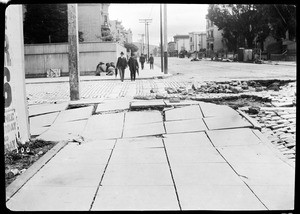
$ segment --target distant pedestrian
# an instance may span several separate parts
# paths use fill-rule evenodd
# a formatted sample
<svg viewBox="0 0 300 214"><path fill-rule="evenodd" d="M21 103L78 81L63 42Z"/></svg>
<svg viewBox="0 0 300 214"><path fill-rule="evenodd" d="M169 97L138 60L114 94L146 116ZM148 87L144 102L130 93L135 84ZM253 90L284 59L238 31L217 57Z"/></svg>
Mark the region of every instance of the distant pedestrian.
<svg viewBox="0 0 300 214"><path fill-rule="evenodd" d="M135 81L136 77L136 73L138 73L139 66L138 62L134 53L132 53L131 56L128 61L128 65L130 70L130 73L131 81Z"/></svg>
<svg viewBox="0 0 300 214"><path fill-rule="evenodd" d="M116 67L118 68L120 74L120 78L123 83L124 80L124 76L125 70L127 67L127 61L126 56L125 58L123 51L122 53L121 51L120 56L117 61Z"/></svg>
<svg viewBox="0 0 300 214"><path fill-rule="evenodd" d="M141 54L140 58L139 59L139 60L141 64L141 68L143 71L144 68L145 58L144 54Z"/></svg>
<svg viewBox="0 0 300 214"><path fill-rule="evenodd" d="M154 59L151 53L150 55L149 61L150 63L150 69L154 69L153 68Z"/></svg>

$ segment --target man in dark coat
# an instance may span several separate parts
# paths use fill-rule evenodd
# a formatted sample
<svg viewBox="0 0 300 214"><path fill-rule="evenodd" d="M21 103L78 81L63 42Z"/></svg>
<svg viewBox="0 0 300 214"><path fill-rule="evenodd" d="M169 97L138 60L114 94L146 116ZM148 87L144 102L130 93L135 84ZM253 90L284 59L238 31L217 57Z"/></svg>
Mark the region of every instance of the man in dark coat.
<svg viewBox="0 0 300 214"><path fill-rule="evenodd" d="M127 61L126 57L125 57L123 52L121 52L120 55L121 55L118 59L116 66L118 69L120 74L120 78L123 83L124 80L124 76L125 70L127 67Z"/></svg>
<svg viewBox="0 0 300 214"><path fill-rule="evenodd" d="M136 73L138 73L139 66L138 62L134 53L132 53L130 59L128 60L128 64L130 71L130 73L131 81L135 81L136 77Z"/></svg>
<svg viewBox="0 0 300 214"><path fill-rule="evenodd" d="M144 54L141 54L140 58L139 59L139 60L141 64L141 68L143 71L144 68L145 58Z"/></svg>
<svg viewBox="0 0 300 214"><path fill-rule="evenodd" d="M149 61L150 63L150 69L154 69L153 68L154 59L151 53L150 55Z"/></svg>

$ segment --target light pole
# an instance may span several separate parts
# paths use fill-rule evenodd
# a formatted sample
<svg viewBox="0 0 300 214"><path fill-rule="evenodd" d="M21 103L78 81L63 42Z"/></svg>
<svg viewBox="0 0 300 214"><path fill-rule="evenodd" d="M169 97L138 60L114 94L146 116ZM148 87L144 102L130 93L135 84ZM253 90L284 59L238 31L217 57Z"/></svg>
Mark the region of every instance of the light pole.
<svg viewBox="0 0 300 214"><path fill-rule="evenodd" d="M164 54L163 47L163 35L162 20L162 4L160 4L160 43L161 55L160 53L161 57L161 72L163 72L163 52Z"/></svg>
<svg viewBox="0 0 300 214"><path fill-rule="evenodd" d="M168 74L168 51L167 34L167 6L168 5L164 4L164 47L165 45L164 52L164 74Z"/></svg>

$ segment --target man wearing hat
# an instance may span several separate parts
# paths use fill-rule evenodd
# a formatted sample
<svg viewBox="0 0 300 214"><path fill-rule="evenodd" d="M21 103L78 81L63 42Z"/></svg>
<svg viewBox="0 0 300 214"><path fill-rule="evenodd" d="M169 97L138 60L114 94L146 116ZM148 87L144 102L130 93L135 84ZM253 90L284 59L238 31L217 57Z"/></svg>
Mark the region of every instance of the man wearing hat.
<svg viewBox="0 0 300 214"><path fill-rule="evenodd" d="M127 61L126 57L125 57L123 52L121 52L120 55L121 55L118 59L116 66L118 68L120 75L121 80L123 83L124 79L124 76L125 70L127 67Z"/></svg>

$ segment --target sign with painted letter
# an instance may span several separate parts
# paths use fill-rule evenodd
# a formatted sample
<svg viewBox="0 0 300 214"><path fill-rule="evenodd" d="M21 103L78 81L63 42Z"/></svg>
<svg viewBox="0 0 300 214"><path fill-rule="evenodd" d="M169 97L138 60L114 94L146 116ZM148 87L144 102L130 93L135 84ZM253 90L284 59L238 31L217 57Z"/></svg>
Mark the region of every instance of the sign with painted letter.
<svg viewBox="0 0 300 214"><path fill-rule="evenodd" d="M25 87L24 53L23 30L23 20L22 5L10 5L6 8L5 15L5 30L4 53L4 67L3 71L4 83L3 91L5 112L4 123L4 141L5 151L7 150L11 151L17 148L17 141L24 142L28 140L30 135L29 132L28 111Z"/></svg>

